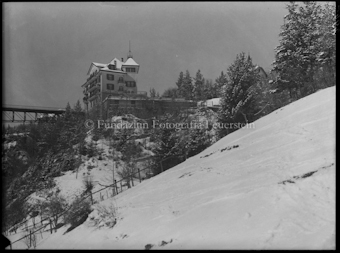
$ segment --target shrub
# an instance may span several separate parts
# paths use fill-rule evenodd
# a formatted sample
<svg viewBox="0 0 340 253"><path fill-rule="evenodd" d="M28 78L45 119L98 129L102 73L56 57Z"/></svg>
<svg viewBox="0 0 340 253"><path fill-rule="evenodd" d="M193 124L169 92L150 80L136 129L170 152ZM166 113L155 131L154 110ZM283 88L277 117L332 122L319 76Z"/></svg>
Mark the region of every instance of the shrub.
<svg viewBox="0 0 340 253"><path fill-rule="evenodd" d="M121 179L123 179L128 187L129 188L131 188L130 182L131 183L133 179L133 176L136 172L136 167L134 163L132 162L129 163L125 163L120 170L117 170L117 174L119 175Z"/></svg>
<svg viewBox="0 0 340 253"><path fill-rule="evenodd" d="M27 203L26 203L24 198L18 198L5 210L6 216L6 221L10 227L11 226L18 224L27 216L28 212L28 208ZM18 226L14 226L14 227L13 231L16 233Z"/></svg>
<svg viewBox="0 0 340 253"><path fill-rule="evenodd" d="M59 190L58 192L53 193L48 197L46 201L42 202L41 205L42 214L46 214L52 218L54 224L55 230L58 223L58 221L62 212L67 209L67 203L65 198L59 194Z"/></svg>
<svg viewBox="0 0 340 253"><path fill-rule="evenodd" d="M92 138L93 141L98 141L99 140L99 136L95 134Z"/></svg>
<svg viewBox="0 0 340 253"><path fill-rule="evenodd" d="M80 148L80 154L85 156L86 154L87 156L87 151L88 153L86 146L85 145L81 145Z"/></svg>
<svg viewBox="0 0 340 253"><path fill-rule="evenodd" d="M110 205L106 206L107 205L97 205L96 208L97 211L99 216L99 224L101 223L111 228L116 224L117 220L117 209L115 205L111 202Z"/></svg>
<svg viewBox="0 0 340 253"><path fill-rule="evenodd" d="M92 156L96 156L97 152L97 150L94 144L93 143L92 141L88 146L87 150L87 154L89 158L94 157Z"/></svg>
<svg viewBox="0 0 340 253"><path fill-rule="evenodd" d="M93 190L94 186L93 180L91 176L87 176L83 178L83 184L85 189L85 193L91 192Z"/></svg>
<svg viewBox="0 0 340 253"><path fill-rule="evenodd" d="M67 230L69 231L82 224L86 220L88 216L92 211L90 200L77 197L72 203L70 208L65 215L64 220L65 218L64 222L71 225L71 227Z"/></svg>
<svg viewBox="0 0 340 253"><path fill-rule="evenodd" d="M83 183L85 190L84 188L84 193L82 194L90 193L91 201L92 204L93 202L93 200L92 191L94 187L94 183L92 177L90 176L85 176L83 179Z"/></svg>

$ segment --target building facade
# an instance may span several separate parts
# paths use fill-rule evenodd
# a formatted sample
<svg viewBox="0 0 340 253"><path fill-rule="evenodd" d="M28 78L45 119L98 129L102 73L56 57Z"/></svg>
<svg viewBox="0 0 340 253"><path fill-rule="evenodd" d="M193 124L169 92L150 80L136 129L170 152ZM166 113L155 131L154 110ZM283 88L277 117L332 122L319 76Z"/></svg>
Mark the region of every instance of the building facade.
<svg viewBox="0 0 340 253"><path fill-rule="evenodd" d="M95 105L102 104L105 99L109 97L117 97L121 96L126 97L135 97L146 96L147 92L138 92L137 85L137 77L139 70L139 64L134 61L130 50L127 59L125 63L123 58L119 59L115 58L107 64L92 62L87 73L87 81L82 85L84 96L84 102L89 109L93 108Z"/></svg>
<svg viewBox="0 0 340 253"><path fill-rule="evenodd" d="M183 99L155 98L151 98L147 97L147 92L138 90L137 78L140 66L133 58L130 49L125 63L123 58L119 59L115 58L107 64L92 62L87 73L87 81L82 85L84 96L83 100L86 107L87 111L97 106L100 108L100 116L102 119L106 119L116 115L127 114L125 113L133 114L138 117L144 118L165 113L174 110L180 110L192 107L197 105L192 101L187 101Z"/></svg>

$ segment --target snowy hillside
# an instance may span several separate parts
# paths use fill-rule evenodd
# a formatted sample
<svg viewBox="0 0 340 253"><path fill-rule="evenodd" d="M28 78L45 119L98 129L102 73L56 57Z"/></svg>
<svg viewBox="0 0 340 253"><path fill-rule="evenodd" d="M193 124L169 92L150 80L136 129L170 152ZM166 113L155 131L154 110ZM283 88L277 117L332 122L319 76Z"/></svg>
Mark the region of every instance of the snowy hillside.
<svg viewBox="0 0 340 253"><path fill-rule="evenodd" d="M84 224L64 235L67 227L60 228L58 232L38 243L37 249L51 248L56 249L126 249L130 248L141 249L147 248L158 249L322 249L335 248L335 87L331 87L299 100L266 116L255 122L255 129L241 129L225 137L204 151L173 168L138 185L99 204L104 205L116 204L118 211L118 222L113 228L94 226L94 221L98 216L95 210Z"/></svg>

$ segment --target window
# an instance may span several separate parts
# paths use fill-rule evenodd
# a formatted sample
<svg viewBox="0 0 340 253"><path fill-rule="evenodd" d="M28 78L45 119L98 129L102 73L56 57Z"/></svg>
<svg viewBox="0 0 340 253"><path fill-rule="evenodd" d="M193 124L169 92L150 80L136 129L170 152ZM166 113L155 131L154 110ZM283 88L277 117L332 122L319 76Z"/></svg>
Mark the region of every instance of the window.
<svg viewBox="0 0 340 253"><path fill-rule="evenodd" d="M134 81L126 81L126 86L129 87L136 87L136 82Z"/></svg>
<svg viewBox="0 0 340 253"><path fill-rule="evenodd" d="M114 100L114 104L119 104L119 100Z"/></svg>
<svg viewBox="0 0 340 253"><path fill-rule="evenodd" d="M108 67L109 69L114 70L115 70L115 65L110 64Z"/></svg>
<svg viewBox="0 0 340 253"><path fill-rule="evenodd" d="M122 82L123 84L124 80L123 77L119 77L118 82Z"/></svg>
<svg viewBox="0 0 340 253"><path fill-rule="evenodd" d="M114 90L114 84L107 84L107 90Z"/></svg>
<svg viewBox="0 0 340 253"><path fill-rule="evenodd" d="M135 105L135 102L137 101L131 101L131 104L134 105Z"/></svg>
<svg viewBox="0 0 340 253"><path fill-rule="evenodd" d="M135 69L136 68L126 68L126 72L136 72Z"/></svg>
<svg viewBox="0 0 340 253"><path fill-rule="evenodd" d="M114 80L114 75L110 74L107 74L107 80Z"/></svg>
<svg viewBox="0 0 340 253"><path fill-rule="evenodd" d="M123 86L119 86L119 90L118 88L119 91L124 91L124 90Z"/></svg>

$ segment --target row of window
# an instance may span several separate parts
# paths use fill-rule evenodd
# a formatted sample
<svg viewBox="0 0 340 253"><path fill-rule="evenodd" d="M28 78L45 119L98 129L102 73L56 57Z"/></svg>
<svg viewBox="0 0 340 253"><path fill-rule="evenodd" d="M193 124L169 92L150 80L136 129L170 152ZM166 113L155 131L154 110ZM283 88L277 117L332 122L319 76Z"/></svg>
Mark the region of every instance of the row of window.
<svg viewBox="0 0 340 253"><path fill-rule="evenodd" d="M128 72L136 72L136 69L134 68L126 68L125 71ZM107 67L111 70L116 70L116 66L111 64Z"/></svg>
<svg viewBox="0 0 340 253"><path fill-rule="evenodd" d="M127 87L136 87L136 82L134 81L126 81L125 83L127 84ZM107 80L114 80L114 75L110 74L107 74ZM124 80L123 77L119 77L118 82L124 82Z"/></svg>
<svg viewBox="0 0 340 253"><path fill-rule="evenodd" d="M110 80L114 80L114 75L112 74L107 74L107 79ZM126 72L136 72L135 69L136 68L126 68Z"/></svg>
<svg viewBox="0 0 340 253"><path fill-rule="evenodd" d="M136 83L134 82L126 82L126 86L129 87L136 87ZM107 86L107 90L114 90L114 84L109 84L108 82ZM123 87L124 86L119 86L119 91L124 90Z"/></svg>
<svg viewBox="0 0 340 253"><path fill-rule="evenodd" d="M126 68L126 72L136 72L136 69L134 68Z"/></svg>

